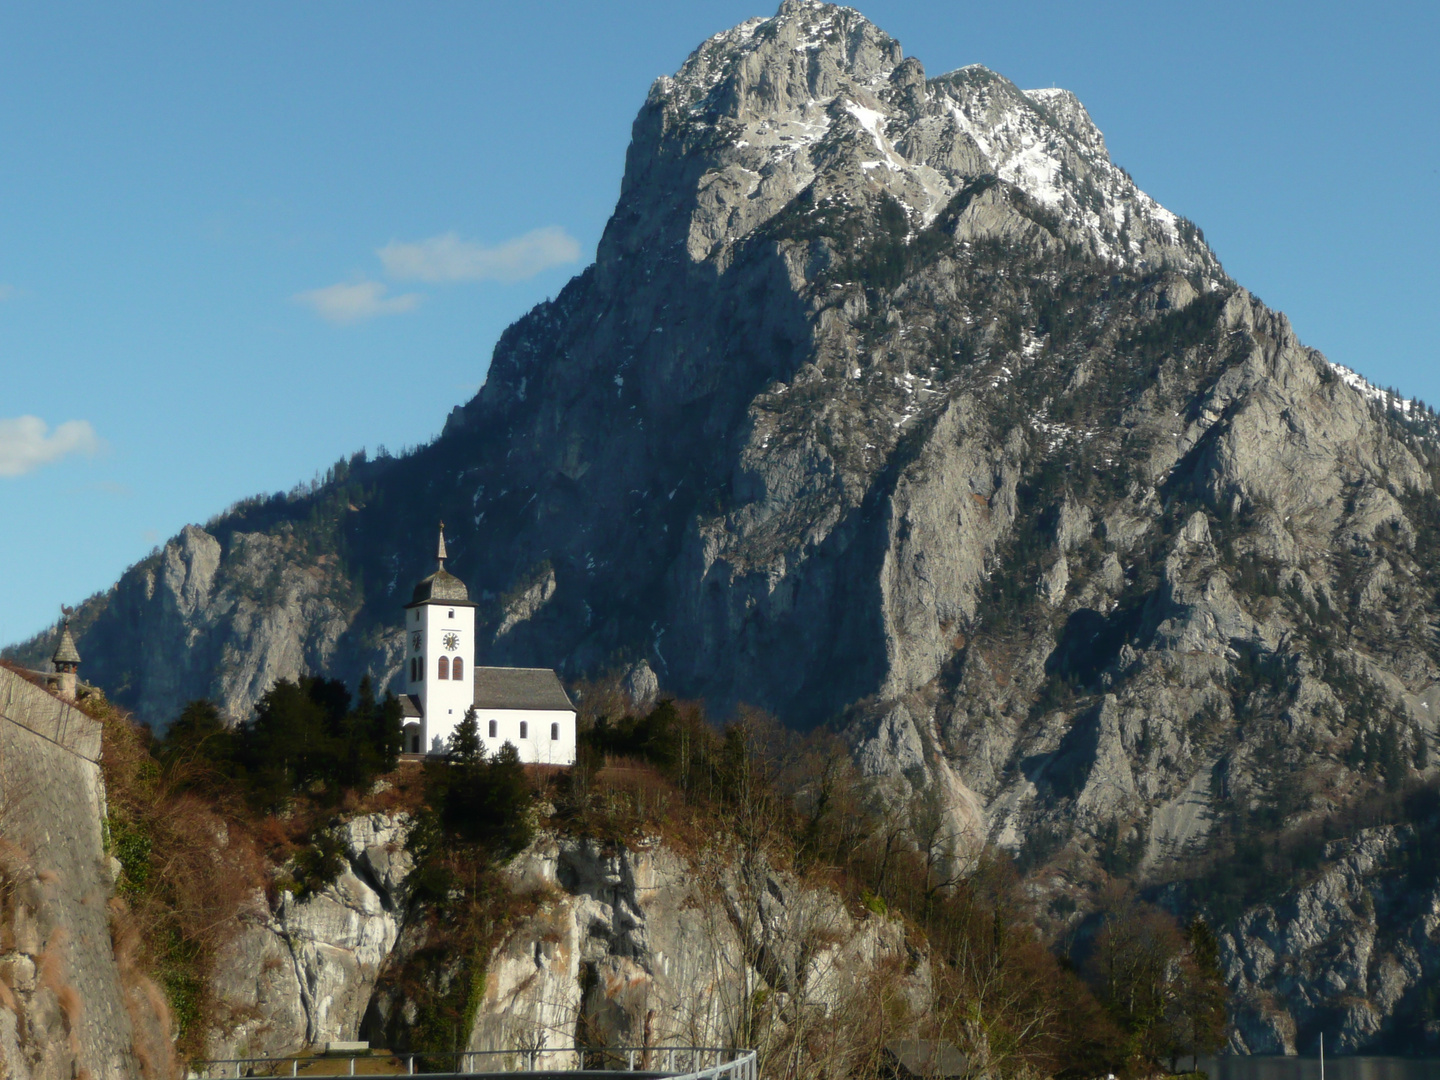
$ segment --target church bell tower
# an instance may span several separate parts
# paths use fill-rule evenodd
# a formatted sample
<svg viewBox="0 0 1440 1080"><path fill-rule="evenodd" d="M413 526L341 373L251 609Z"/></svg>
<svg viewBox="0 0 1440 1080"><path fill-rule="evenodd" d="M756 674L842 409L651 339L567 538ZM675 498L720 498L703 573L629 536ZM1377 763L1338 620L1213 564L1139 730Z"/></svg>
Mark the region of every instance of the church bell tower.
<svg viewBox="0 0 1440 1080"><path fill-rule="evenodd" d="M475 605L469 600L467 586L444 568L447 555L443 522L440 526L437 554L438 570L418 583L405 610L407 671L406 690L420 706L418 751L433 753L444 753L449 738L474 700ZM413 749L407 741L406 751Z"/></svg>

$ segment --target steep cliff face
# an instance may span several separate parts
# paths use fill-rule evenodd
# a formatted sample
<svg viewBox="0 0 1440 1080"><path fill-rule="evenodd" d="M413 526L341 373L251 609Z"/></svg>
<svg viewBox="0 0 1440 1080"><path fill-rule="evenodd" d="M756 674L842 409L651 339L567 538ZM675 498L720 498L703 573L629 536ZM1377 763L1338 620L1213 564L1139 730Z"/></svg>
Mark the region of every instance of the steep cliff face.
<svg viewBox="0 0 1440 1080"><path fill-rule="evenodd" d="M1326 867L1311 881L1247 912L1221 941L1228 979L1237 992L1229 1049L1242 1053L1311 1053L1322 1037L1329 1052L1347 1053L1383 1045L1392 1052L1431 1053L1440 1039L1434 988L1440 972L1440 885L1435 878L1435 857L1419 827L1377 827L1326 847Z"/></svg>
<svg viewBox="0 0 1440 1080"><path fill-rule="evenodd" d="M644 662L670 693L766 707L793 725L842 722L866 771L940 793L957 827L1015 851L1045 894L1072 901L1110 874L1161 884L1254 834L1330 814L1376 786L1434 778L1440 602L1440 455L1432 419L1303 346L1285 319L1228 279L1198 231L1137 189L1073 95L1025 90L978 66L930 79L893 39L849 9L791 0L771 19L753 20L706 41L674 76L656 81L636 120L619 202L590 268L502 335L480 394L453 413L441 438L407 458L343 463L318 491L250 503L172 541L77 618L89 675L160 724L188 697L212 695L240 718L273 678L309 671L390 681L398 672L398 608L423 567L437 516L448 521L452 567L480 599L485 662L557 665L569 676Z"/></svg>
<svg viewBox="0 0 1440 1080"><path fill-rule="evenodd" d="M227 940L223 954L216 960L213 993L219 1005L220 1023L205 1041L209 1058L280 1057L329 1042L356 1039L381 971L403 929L408 899L406 880L413 865L404 845L410 826L409 817L374 814L346 821L335 832L347 859L339 875L314 895L302 900L285 891L273 907L263 894L257 894L240 914L241 929Z"/></svg>
<svg viewBox="0 0 1440 1080"><path fill-rule="evenodd" d="M543 835L505 871L512 892L539 899L533 914L511 925L483 966L483 985L462 1050L536 1050L536 1067L572 1065L567 1048L584 1045L703 1046L753 1045L780 1029L840 1020L879 973L925 1000L927 971L911 957L900 922L869 914L857 919L837 894L766 869L751 881L739 862L720 853L687 859L657 840L631 845ZM330 1040L368 1037L374 1044L405 1048L416 1007L395 982L379 978L423 944L424 915L408 905L409 858L403 846L409 819L371 814L339 828L350 862L337 879L303 902L287 896L273 910L259 896L217 967L216 993L229 1014L206 1047L210 1057L284 1056Z"/></svg>
<svg viewBox="0 0 1440 1080"><path fill-rule="evenodd" d="M223 531L224 544L213 534L192 524L154 555L130 570L105 599L103 612L84 611L88 634L96 647L86 655L86 677L118 700L137 705L145 717L163 724L197 696L211 698L232 716L247 716L257 699L278 679L328 669L336 659L338 642L354 620L355 607L333 555L315 551L283 526L272 532Z"/></svg>
<svg viewBox="0 0 1440 1080"><path fill-rule="evenodd" d="M168 1018L160 992L137 970L121 931L112 946L112 897L115 884L102 842L104 788L100 770L101 724L9 671L0 667L0 1073L15 1080L68 1080L79 1075L102 1080L163 1079L175 1073Z"/></svg>
<svg viewBox="0 0 1440 1080"><path fill-rule="evenodd" d="M716 852L687 860L658 841L630 845L563 838L544 840L509 868L517 889L542 891L551 897L530 920L515 929L492 959L468 1047L477 1050L572 1046L577 1023L598 1045L653 1046L762 1046L783 1034L820 1042L823 1028L845 1024L865 997L870 980L883 973L901 991L908 984L915 1001L927 1000L926 970L912 963L901 922L867 913L858 919L836 893Z"/></svg>

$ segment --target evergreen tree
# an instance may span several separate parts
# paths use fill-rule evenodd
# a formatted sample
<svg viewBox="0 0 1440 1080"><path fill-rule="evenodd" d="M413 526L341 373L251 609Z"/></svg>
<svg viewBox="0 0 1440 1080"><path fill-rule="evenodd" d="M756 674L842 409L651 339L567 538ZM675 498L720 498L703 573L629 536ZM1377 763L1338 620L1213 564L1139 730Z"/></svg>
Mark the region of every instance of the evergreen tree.
<svg viewBox="0 0 1440 1080"><path fill-rule="evenodd" d="M427 799L437 808L440 823L446 833L485 848L492 857L507 857L528 844L532 834L529 811L533 796L515 745L507 742L492 759L487 757L472 707L452 735L445 760L427 764Z"/></svg>
<svg viewBox="0 0 1440 1080"><path fill-rule="evenodd" d="M341 684L326 685L327 681L303 675L298 681L280 680L260 700L254 718L240 732L239 756L246 773L253 802L272 809L279 807L298 791L308 789L334 776L339 748L335 733L348 709L348 695Z"/></svg>
<svg viewBox="0 0 1440 1080"><path fill-rule="evenodd" d="M402 719L399 701L388 693L383 701L377 701L368 678L362 679L353 709L349 692L340 681L304 676L295 681L280 680L261 700L251 721L231 735L233 770L254 803L273 810L301 791L332 802L346 790L367 790L378 774L395 769L402 741ZM184 730L187 734L194 726L205 722L198 712Z"/></svg>
<svg viewBox="0 0 1440 1080"><path fill-rule="evenodd" d="M231 774L235 767L233 735L225 723L216 705L207 699L198 699L190 702L170 724L155 750L171 781L179 787L186 787Z"/></svg>
<svg viewBox="0 0 1440 1080"><path fill-rule="evenodd" d="M449 741L447 756L450 761L461 766L475 766L481 762L486 752L479 735L479 728L475 710L472 706L467 709L461 722L456 728Z"/></svg>
<svg viewBox="0 0 1440 1080"><path fill-rule="evenodd" d="M1226 1014L1227 990L1220 962L1218 941L1205 920L1197 915L1186 927L1185 934L1188 947L1188 963L1183 971L1185 987L1182 997L1184 1015L1183 1038L1177 1040L1176 1053L1192 1055L1213 1053L1223 1044L1227 1019Z"/></svg>

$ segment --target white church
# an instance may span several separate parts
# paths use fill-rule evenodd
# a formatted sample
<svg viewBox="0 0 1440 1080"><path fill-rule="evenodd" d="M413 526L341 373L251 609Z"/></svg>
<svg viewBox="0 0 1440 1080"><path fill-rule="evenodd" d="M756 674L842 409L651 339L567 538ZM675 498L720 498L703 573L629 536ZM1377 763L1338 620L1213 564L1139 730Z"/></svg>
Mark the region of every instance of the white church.
<svg viewBox="0 0 1440 1080"><path fill-rule="evenodd" d="M474 707L486 756L494 756L507 742L516 746L522 763L573 766L576 754L576 711L554 670L544 668L476 667L475 607L463 582L443 568L447 555L442 523L437 554L438 570L415 585L411 602L405 606L406 692L401 698L404 720L404 750L412 754L441 754L469 708Z"/></svg>

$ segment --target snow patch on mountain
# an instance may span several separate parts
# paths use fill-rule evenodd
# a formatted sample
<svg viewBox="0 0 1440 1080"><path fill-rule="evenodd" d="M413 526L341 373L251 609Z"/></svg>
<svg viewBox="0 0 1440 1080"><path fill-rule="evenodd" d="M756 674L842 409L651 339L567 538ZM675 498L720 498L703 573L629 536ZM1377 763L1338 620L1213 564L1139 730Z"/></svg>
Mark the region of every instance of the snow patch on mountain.
<svg viewBox="0 0 1440 1080"><path fill-rule="evenodd" d="M1368 401L1386 410L1392 410L1409 420L1436 422L1433 413L1416 399L1403 397L1390 390L1376 386L1352 369L1332 361L1326 361L1344 383Z"/></svg>

